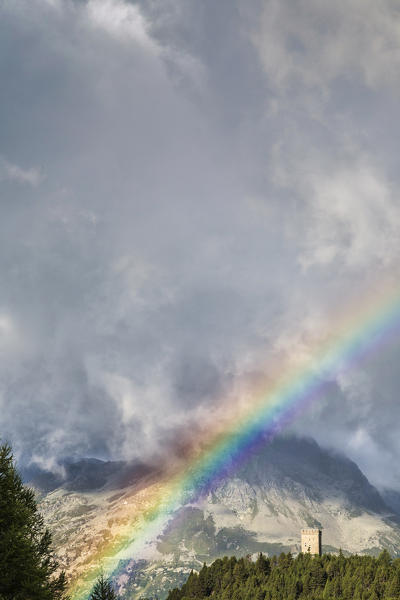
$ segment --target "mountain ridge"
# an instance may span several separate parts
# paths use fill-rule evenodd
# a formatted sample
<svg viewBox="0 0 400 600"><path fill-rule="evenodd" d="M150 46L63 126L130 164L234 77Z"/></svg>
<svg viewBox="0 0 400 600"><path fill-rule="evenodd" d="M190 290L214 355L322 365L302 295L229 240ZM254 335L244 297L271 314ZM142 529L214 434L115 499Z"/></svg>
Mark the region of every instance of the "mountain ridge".
<svg viewBox="0 0 400 600"><path fill-rule="evenodd" d="M300 528L305 527L323 527L323 550L378 554L383 547L395 555L400 555L400 517L352 460L335 452L322 448L313 440L293 437L281 437L266 445L244 465L194 502L179 508L157 540L147 546L143 554L121 560L117 584L123 598L137 598L142 595L164 597L170 587L181 584L191 570L226 554L241 556L262 551L268 554L300 550ZM41 494L40 507L52 531L59 555L68 572L79 575L87 570L91 560L101 548L112 548L114 539L130 533L130 522L143 502L148 502L160 483L158 478L163 469L152 466L84 460L68 469L62 486Z"/></svg>

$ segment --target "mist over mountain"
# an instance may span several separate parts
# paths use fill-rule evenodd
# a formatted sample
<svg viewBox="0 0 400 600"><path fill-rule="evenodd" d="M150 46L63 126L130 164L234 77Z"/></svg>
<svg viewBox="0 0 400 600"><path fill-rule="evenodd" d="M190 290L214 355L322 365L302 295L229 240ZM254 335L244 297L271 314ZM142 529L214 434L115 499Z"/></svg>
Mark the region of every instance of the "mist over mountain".
<svg viewBox="0 0 400 600"><path fill-rule="evenodd" d="M162 470L153 465L140 462L129 463L122 461L104 461L93 458L83 458L78 460L71 461L65 460L58 465L57 471L49 471L42 469L38 466L33 466L21 469L21 474L25 482L42 493L48 493L60 488L75 492L83 492L98 491L105 487L109 489L119 489L146 481L152 476L156 477Z"/></svg>
<svg viewBox="0 0 400 600"><path fill-rule="evenodd" d="M400 518L400 492L396 490L386 488L380 491L382 497L387 506L391 508Z"/></svg>

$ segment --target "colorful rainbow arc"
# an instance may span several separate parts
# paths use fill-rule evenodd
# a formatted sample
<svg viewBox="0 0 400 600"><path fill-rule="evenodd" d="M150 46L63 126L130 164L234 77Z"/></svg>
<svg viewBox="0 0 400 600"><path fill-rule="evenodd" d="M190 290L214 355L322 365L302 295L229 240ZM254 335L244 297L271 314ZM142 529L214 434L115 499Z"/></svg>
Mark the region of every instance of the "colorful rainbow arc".
<svg viewBox="0 0 400 600"><path fill-rule="evenodd" d="M140 552L161 533L174 513L181 505L194 502L245 461L260 445L264 444L302 412L314 399L322 394L327 384L391 340L396 338L400 331L400 291L390 283L380 287L379 297L370 297L360 306L354 304L344 317L332 321L331 335L315 345L309 359L295 369L288 368L272 383L268 381L268 389L257 393L246 412L235 413L223 432L210 432L206 450L192 456L181 471L154 493L149 506L141 515L133 515L134 520L129 532L118 544L106 549L102 556L94 557L100 564L107 555L108 574L117 575L119 559L140 556ZM80 580L72 589L73 600L83 600L87 595L97 571L92 571L89 577Z"/></svg>

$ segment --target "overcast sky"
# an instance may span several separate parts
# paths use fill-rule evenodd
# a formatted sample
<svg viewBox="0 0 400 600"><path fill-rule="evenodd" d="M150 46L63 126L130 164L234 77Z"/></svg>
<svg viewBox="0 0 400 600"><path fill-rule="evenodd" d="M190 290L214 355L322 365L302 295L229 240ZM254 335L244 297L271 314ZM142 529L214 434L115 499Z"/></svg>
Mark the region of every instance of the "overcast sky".
<svg viewBox="0 0 400 600"><path fill-rule="evenodd" d="M0 435L12 442L21 461L52 467L64 456L145 457L170 446L178 431L201 419L247 375L259 371L276 352L299 353L308 332L328 327L332 304L344 303L361 290L376 289L385 273L397 273L400 254L400 219L399 182L400 8L397 0L148 0L0 0ZM375 483L400 488L400 399L400 344L394 345L331 384L329 392L293 425L294 429L351 455Z"/></svg>

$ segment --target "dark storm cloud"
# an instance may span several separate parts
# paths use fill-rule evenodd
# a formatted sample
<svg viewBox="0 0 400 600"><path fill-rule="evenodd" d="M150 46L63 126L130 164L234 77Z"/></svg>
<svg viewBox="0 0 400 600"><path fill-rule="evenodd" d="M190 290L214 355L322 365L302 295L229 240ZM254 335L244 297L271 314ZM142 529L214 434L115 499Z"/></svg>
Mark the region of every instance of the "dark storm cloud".
<svg viewBox="0 0 400 600"><path fill-rule="evenodd" d="M176 430L200 418L245 375L261 368L273 352L299 353L303 332L323 327L333 298L344 298L380 269L395 269L399 248L400 214L397 202L393 136L397 130L395 91L398 71L391 61L398 15L390 1L377 5L354 1L327 8L308 0L294 6L289 2L208 2L95 0L76 2L65 0L5 1L0 9L0 70L2 79L0 129L1 250L0 257L0 391L2 435L11 439L24 461L34 460L51 465L64 455L130 457L157 452ZM335 383L330 399L336 408L326 438L358 457L372 452L364 467L375 474L372 455L382 461L400 451L395 435L383 435L390 426L389 412L397 411L395 365L385 370L385 391L378 411L375 395L383 376L380 369ZM310 421L323 441L327 416L322 401L298 427L309 434Z"/></svg>

